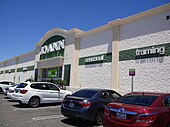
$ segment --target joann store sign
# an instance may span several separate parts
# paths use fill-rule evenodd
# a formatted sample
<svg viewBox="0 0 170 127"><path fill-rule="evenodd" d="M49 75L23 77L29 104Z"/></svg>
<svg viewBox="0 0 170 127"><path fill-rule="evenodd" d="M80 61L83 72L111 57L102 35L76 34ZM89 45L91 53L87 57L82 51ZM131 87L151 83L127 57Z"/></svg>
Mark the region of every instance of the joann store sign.
<svg viewBox="0 0 170 127"><path fill-rule="evenodd" d="M64 56L65 40L65 38L61 36L57 35L55 36L54 36L50 38L42 45L40 53L40 60L42 60L56 57L60 56Z"/></svg>

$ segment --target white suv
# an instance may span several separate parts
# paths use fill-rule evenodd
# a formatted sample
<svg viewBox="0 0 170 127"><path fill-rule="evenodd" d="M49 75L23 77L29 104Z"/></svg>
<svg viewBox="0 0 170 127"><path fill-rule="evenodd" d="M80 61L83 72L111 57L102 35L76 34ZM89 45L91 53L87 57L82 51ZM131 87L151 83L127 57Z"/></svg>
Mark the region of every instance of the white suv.
<svg viewBox="0 0 170 127"><path fill-rule="evenodd" d="M50 103L61 102L64 98L66 95L70 95L73 94L69 91L60 89L58 86L52 83L44 82L26 82L22 83L15 88L14 93L12 97L12 99L17 101L21 104L27 104L31 107L35 108L36 107L41 103Z"/></svg>
<svg viewBox="0 0 170 127"><path fill-rule="evenodd" d="M15 84L14 82L8 81L0 81L0 93L3 93L4 92L6 87L9 87Z"/></svg>

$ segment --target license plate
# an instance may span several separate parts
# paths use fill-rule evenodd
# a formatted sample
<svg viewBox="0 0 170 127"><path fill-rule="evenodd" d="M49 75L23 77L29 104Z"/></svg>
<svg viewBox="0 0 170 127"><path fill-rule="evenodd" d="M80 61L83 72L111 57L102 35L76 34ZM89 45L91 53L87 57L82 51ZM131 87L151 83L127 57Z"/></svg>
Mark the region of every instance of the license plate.
<svg viewBox="0 0 170 127"><path fill-rule="evenodd" d="M70 103L69 106L70 107L72 108L76 105L74 103Z"/></svg>
<svg viewBox="0 0 170 127"><path fill-rule="evenodd" d="M118 112L116 116L117 118L122 119L126 119L126 114L123 114Z"/></svg>

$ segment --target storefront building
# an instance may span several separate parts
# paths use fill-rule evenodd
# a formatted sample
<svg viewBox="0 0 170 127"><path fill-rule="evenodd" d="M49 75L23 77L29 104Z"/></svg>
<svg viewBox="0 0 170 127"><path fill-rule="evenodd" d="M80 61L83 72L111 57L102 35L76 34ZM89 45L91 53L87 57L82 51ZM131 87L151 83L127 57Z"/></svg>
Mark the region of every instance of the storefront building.
<svg viewBox="0 0 170 127"><path fill-rule="evenodd" d="M9 80L17 82L22 82L29 78L39 81L64 80L66 81L67 89L73 90L84 88L103 88L114 89L123 94L132 91L152 91L169 92L170 88L170 14L170 4L169 4L132 16L122 19L112 21L103 26L86 32L75 28L71 29L72 30L53 29L47 32L36 45L35 50L29 53L18 56L0 63L0 80ZM134 74L133 79L129 74L132 69Z"/></svg>
<svg viewBox="0 0 170 127"><path fill-rule="evenodd" d="M79 50L75 48L77 42L76 41L75 34L80 33L84 32L83 31L76 29L72 29L68 31L63 30L59 29L54 29L52 30L47 32L36 45L35 66L38 76L37 80L39 81L64 80L66 81L67 86L69 86L73 83L71 83L76 72L75 65L76 60L78 60L78 56L77 58L75 58L76 54L76 50Z"/></svg>

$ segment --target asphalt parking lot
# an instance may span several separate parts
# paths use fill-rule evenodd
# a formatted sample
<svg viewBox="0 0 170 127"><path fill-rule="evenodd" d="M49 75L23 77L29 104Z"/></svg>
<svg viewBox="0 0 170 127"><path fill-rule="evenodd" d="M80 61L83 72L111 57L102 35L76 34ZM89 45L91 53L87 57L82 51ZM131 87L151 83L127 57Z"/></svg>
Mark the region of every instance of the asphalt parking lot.
<svg viewBox="0 0 170 127"><path fill-rule="evenodd" d="M10 99L8 99L2 94L0 94L0 127L97 127L93 122L84 121L69 119L63 116L60 112L60 103L55 104L41 105L37 108L29 108L27 105L21 106L17 103L19 102L15 102ZM98 126L98 127L102 127L103 126Z"/></svg>

